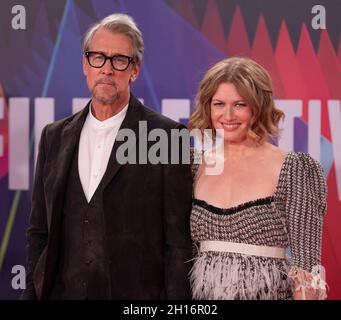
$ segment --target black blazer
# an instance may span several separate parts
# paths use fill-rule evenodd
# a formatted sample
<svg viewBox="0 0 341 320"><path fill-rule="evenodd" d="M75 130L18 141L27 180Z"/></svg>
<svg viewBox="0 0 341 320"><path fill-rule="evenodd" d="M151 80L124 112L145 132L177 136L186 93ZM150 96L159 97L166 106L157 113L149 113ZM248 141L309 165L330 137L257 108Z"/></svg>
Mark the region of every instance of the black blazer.
<svg viewBox="0 0 341 320"><path fill-rule="evenodd" d="M131 164L119 165L116 160L116 150L123 143L116 140L101 184L108 253L110 263L111 299L190 299L188 275L191 266L188 262L192 257L189 223L191 207L192 183L190 165L160 164ZM64 191L73 154L89 109L89 103L82 111L70 117L47 125L42 132L35 176L29 227L27 233L28 244L27 248L28 254L27 286L22 295L22 299L48 299L56 272L60 240L61 219L64 196ZM149 131L155 128L161 128L169 132L174 128L185 127L143 106L132 94L126 116L120 128L128 128L134 131L138 140L139 132L139 121L147 121Z"/></svg>

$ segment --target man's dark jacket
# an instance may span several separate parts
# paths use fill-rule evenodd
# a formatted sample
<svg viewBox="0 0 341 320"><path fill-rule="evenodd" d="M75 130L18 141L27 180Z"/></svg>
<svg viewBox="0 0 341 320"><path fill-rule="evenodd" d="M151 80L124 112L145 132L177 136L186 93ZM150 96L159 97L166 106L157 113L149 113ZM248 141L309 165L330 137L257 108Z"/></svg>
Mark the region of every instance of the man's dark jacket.
<svg viewBox="0 0 341 320"><path fill-rule="evenodd" d="M105 241L110 264L110 295L107 299L190 299L188 275L191 266L189 262L192 254L189 225L191 206L192 186L190 166L186 164L118 164L115 153L122 142L116 140L109 161L107 168L100 185L105 228ZM29 228L27 233L28 243L28 259L27 286L22 295L22 299L48 299L51 292L57 271L61 237L62 213L69 170L89 108L89 103L83 110L72 116L46 126L42 132L36 169ZM168 134L173 128L181 129L183 126L143 106L132 94L126 116L120 128L132 129L136 136L138 146L139 132L139 121L147 121L148 132L156 128L164 129Z"/></svg>

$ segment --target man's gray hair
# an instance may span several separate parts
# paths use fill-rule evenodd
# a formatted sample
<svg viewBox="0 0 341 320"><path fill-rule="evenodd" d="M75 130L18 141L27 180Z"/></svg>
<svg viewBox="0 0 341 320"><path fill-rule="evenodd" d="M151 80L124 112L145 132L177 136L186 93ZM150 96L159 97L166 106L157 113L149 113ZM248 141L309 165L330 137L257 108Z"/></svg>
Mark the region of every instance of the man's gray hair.
<svg viewBox="0 0 341 320"><path fill-rule="evenodd" d="M125 14L113 14L104 18L99 22L90 27L86 33L84 37L83 44L83 54L89 49L90 43L93 37L97 30L103 28L114 33L123 34L127 36L131 39L134 51L134 59L137 64L141 64L144 48L144 44L141 31L139 29L133 18Z"/></svg>

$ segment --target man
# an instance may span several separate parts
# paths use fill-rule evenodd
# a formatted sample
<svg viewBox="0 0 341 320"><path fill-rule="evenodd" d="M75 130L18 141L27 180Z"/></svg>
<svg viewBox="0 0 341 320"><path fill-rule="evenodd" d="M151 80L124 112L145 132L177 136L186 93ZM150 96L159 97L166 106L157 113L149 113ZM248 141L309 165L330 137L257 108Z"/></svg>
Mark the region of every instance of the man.
<svg viewBox="0 0 341 320"><path fill-rule="evenodd" d="M34 186L28 238L28 261L27 288L22 295L24 299L190 299L188 273L190 268L191 246L189 227L192 188L190 166L183 164L120 164L115 154L123 142L115 140L119 129L131 129L139 140L139 121L146 121L149 131L157 127L170 133L171 129L184 127L144 107L130 92L130 84L134 82L139 74L144 45L141 33L130 16L115 14L105 18L89 30L84 39L83 71L93 98L82 111L66 119L55 122L45 127L41 137Z"/></svg>

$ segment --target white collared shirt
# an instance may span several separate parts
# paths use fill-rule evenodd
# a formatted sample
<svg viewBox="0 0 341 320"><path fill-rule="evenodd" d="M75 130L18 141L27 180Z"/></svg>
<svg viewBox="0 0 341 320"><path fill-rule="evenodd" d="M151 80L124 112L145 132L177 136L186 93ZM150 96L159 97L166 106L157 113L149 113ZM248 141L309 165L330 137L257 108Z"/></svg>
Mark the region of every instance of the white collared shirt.
<svg viewBox="0 0 341 320"><path fill-rule="evenodd" d="M106 171L116 136L126 114L128 108L128 104L117 114L112 117L102 121L97 120L92 113L90 103L89 112L82 129L79 143L78 166L80 180L85 195L88 202L90 201Z"/></svg>

